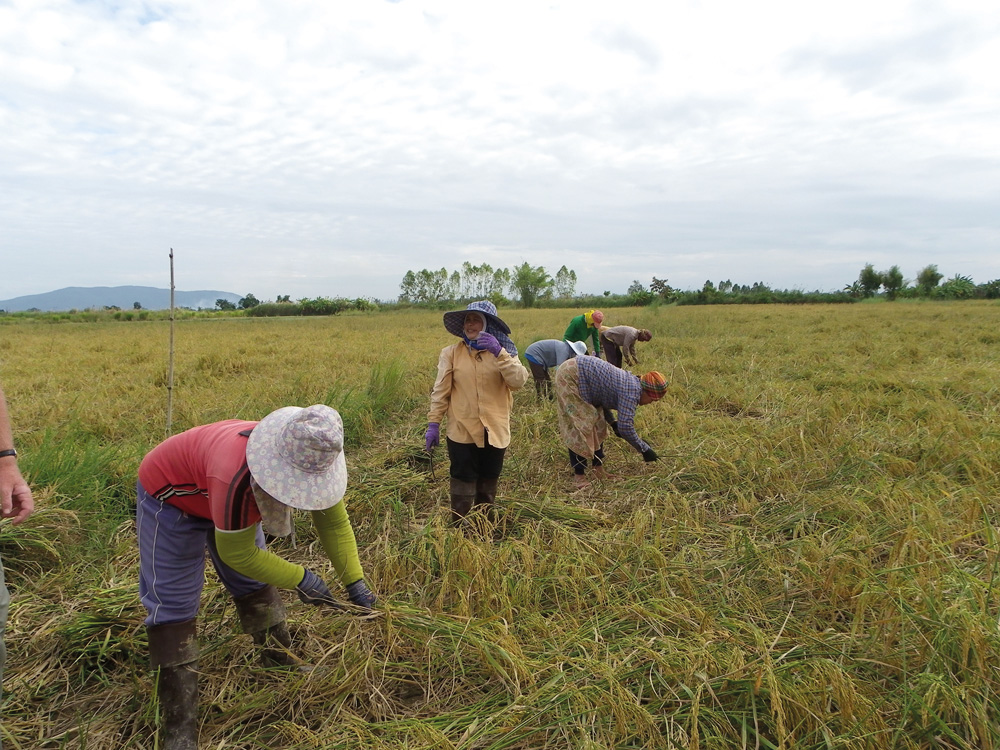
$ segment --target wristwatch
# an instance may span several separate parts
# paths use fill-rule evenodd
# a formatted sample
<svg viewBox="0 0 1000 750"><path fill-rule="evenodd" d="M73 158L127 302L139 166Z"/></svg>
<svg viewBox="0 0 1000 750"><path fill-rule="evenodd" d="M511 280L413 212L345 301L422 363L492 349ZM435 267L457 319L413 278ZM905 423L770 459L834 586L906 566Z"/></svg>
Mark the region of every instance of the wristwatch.
<svg viewBox="0 0 1000 750"><path fill-rule="evenodd" d="M17 453L15 449L11 448L11 449L0 450L0 458L9 457L16 457Z"/></svg>

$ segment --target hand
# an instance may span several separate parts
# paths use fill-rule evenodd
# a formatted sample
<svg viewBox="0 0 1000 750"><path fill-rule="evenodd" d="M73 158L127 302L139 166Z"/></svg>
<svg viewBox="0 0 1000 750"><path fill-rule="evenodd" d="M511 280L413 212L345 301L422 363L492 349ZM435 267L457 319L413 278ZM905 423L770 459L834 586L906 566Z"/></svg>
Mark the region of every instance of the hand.
<svg viewBox="0 0 1000 750"><path fill-rule="evenodd" d="M425 452L429 453L440 444L440 427L438 423L429 423L425 435Z"/></svg>
<svg viewBox="0 0 1000 750"><path fill-rule="evenodd" d="M302 580L296 588L299 599L304 603L320 606L325 605L340 609L341 607L324 581L311 570L306 569Z"/></svg>
<svg viewBox="0 0 1000 750"><path fill-rule="evenodd" d="M652 462L658 460L658 456L652 448L649 448L645 451L643 451L642 455L645 462Z"/></svg>
<svg viewBox="0 0 1000 750"><path fill-rule="evenodd" d="M0 504L0 517L12 519L11 523L17 525L27 518L34 510L34 503L32 493L29 487L22 477L16 463L16 458L1 458L0 463Z"/></svg>
<svg viewBox="0 0 1000 750"><path fill-rule="evenodd" d="M599 351L596 350L590 353L592 354L590 355L600 358L600 355L601 356Z"/></svg>
<svg viewBox="0 0 1000 750"><path fill-rule="evenodd" d="M371 609L377 604L377 599L375 595L368 587L364 579L360 579L346 587L349 600L356 605L367 609Z"/></svg>
<svg viewBox="0 0 1000 750"><path fill-rule="evenodd" d="M499 342L494 335L486 331L482 331L475 340L471 341L472 348L479 350L489 351L496 357L498 357L502 348Z"/></svg>

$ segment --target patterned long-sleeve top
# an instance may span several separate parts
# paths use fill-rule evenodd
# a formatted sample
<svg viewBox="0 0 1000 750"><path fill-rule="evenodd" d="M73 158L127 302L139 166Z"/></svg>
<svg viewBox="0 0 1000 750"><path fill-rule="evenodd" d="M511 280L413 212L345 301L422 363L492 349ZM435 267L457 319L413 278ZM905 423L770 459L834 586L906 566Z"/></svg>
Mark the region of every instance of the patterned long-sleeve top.
<svg viewBox="0 0 1000 750"><path fill-rule="evenodd" d="M581 356L577 358L580 395L583 400L599 408L616 410L620 435L641 453L651 448L638 435L634 426L634 417L643 391L638 377L601 359Z"/></svg>

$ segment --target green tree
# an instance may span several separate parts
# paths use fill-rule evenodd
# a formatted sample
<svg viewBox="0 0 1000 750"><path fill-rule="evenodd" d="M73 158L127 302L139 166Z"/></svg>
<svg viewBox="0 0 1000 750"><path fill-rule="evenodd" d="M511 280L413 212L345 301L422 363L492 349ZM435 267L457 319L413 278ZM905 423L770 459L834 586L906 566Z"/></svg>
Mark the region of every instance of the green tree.
<svg viewBox="0 0 1000 750"><path fill-rule="evenodd" d="M905 281L902 273L898 265L894 265L887 271L882 273L882 287L885 289L887 298L891 301L896 299L897 295L905 287Z"/></svg>
<svg viewBox="0 0 1000 750"><path fill-rule="evenodd" d="M247 293L247 295L240 299L238 303L239 308L245 310L250 309L259 305L260 305L260 301L251 293Z"/></svg>
<svg viewBox="0 0 1000 750"><path fill-rule="evenodd" d="M561 298L571 298L575 293L575 289L577 282L577 274L563 265L557 272L554 279L554 287L556 295Z"/></svg>
<svg viewBox="0 0 1000 750"><path fill-rule="evenodd" d="M668 279L659 279L654 276L650 286L650 291L664 299L669 299L673 297L676 292L668 283Z"/></svg>
<svg viewBox="0 0 1000 750"><path fill-rule="evenodd" d="M969 299L974 297L976 293L976 286L970 277L956 274L955 276L949 279L935 289L934 296L949 299Z"/></svg>
<svg viewBox="0 0 1000 750"><path fill-rule="evenodd" d="M882 285L882 275L874 269L873 264L866 264L860 273L858 278L858 282L862 290L863 297L868 298L874 296Z"/></svg>
<svg viewBox="0 0 1000 750"><path fill-rule="evenodd" d="M216 306L218 309L223 311L234 310L236 309L236 305L230 301L224 298L220 298L216 300Z"/></svg>
<svg viewBox="0 0 1000 750"><path fill-rule="evenodd" d="M399 300L402 302L416 302L417 288L417 281L416 276L412 270L407 270L400 285L400 291Z"/></svg>
<svg viewBox="0 0 1000 750"><path fill-rule="evenodd" d="M643 284L637 280L633 280L632 284L628 287L627 291L627 295L630 296L640 295L646 293L647 290Z"/></svg>
<svg viewBox="0 0 1000 750"><path fill-rule="evenodd" d="M555 282L549 275L542 266L532 267L529 263L525 262L514 268L510 284L511 293L516 293L524 307L533 307L539 299L543 299L550 295Z"/></svg>
<svg viewBox="0 0 1000 750"><path fill-rule="evenodd" d="M930 296L943 278L943 274L940 273L936 264L930 264L922 269L917 275L916 280L916 284L921 293L925 296Z"/></svg>

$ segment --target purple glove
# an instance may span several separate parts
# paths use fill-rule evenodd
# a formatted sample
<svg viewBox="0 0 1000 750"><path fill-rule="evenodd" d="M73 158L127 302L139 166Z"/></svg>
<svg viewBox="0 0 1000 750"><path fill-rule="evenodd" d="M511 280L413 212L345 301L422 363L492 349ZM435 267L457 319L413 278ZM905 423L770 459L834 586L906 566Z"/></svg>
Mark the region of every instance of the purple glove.
<svg viewBox="0 0 1000 750"><path fill-rule="evenodd" d="M425 435L425 451L429 453L440 444L440 429L438 423L429 423Z"/></svg>
<svg viewBox="0 0 1000 750"><path fill-rule="evenodd" d="M310 570L306 568L302 581L296 586L298 597L302 602L319 606L325 605L340 609L339 605L328 587L322 579Z"/></svg>
<svg viewBox="0 0 1000 750"><path fill-rule="evenodd" d="M377 602L377 598L367 585L364 579L360 579L346 587L350 601L355 605L369 609L373 608Z"/></svg>
<svg viewBox="0 0 1000 750"><path fill-rule="evenodd" d="M478 350L489 351L497 358L502 348L499 342L493 334L483 330L475 340L471 341L471 347Z"/></svg>

